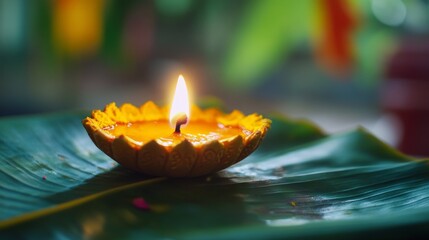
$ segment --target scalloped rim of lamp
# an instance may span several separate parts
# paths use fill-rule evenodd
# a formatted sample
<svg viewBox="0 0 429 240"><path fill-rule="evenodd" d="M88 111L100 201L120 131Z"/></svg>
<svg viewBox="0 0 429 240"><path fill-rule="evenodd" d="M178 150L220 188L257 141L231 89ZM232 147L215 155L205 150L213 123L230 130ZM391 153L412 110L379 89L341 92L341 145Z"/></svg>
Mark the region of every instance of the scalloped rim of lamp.
<svg viewBox="0 0 429 240"><path fill-rule="evenodd" d="M143 144L123 135L116 137L103 129L120 123L168 120L168 107L160 107L149 101L139 107L126 103L119 107L114 103L108 104L103 111L99 110L92 111L91 117L86 117L82 122L89 136L97 147L113 159L124 166L149 175L175 177L192 177L205 175L222 170L240 161L256 150L271 125L271 121L256 113L247 116L239 111L235 110L228 114L222 112L215 108L202 109L195 105L191 106L191 113L192 121L198 120L221 123L225 126L239 127L251 133L245 137L238 135L225 139L212 141L201 145L195 146L186 139L173 146L165 146L160 144L154 139Z"/></svg>

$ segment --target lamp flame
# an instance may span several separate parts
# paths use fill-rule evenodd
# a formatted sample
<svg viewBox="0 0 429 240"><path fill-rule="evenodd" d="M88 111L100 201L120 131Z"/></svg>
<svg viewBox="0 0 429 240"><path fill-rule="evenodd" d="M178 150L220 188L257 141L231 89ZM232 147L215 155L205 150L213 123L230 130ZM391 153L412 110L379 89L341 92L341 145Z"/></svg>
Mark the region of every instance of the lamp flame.
<svg viewBox="0 0 429 240"><path fill-rule="evenodd" d="M178 78L178 80L171 108L169 117L171 126L173 127L177 127L178 121L183 121L184 118L184 123L179 124L184 126L189 122L190 116L190 112L188 92L184 78L181 74Z"/></svg>

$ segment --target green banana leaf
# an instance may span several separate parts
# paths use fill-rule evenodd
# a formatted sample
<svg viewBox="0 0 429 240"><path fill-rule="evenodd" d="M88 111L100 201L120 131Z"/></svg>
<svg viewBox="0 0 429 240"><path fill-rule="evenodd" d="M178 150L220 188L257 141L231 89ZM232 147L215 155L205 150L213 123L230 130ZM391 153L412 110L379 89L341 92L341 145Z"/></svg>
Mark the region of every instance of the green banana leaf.
<svg viewBox="0 0 429 240"><path fill-rule="evenodd" d="M281 116L270 116L274 124L258 150L242 162L216 174L202 178L182 179L156 178L135 173L120 166L95 147L81 125L81 120L87 113L69 112L48 115L6 118L0 119L0 239L73 239L90 238L113 239L226 239L345 238L360 238L368 236L375 238L395 238L428 233L429 219L429 171L427 160L410 158L389 147L361 128L339 135L325 135L317 126L305 121L288 119ZM141 208L132 203L137 199L144 199L149 208Z"/></svg>

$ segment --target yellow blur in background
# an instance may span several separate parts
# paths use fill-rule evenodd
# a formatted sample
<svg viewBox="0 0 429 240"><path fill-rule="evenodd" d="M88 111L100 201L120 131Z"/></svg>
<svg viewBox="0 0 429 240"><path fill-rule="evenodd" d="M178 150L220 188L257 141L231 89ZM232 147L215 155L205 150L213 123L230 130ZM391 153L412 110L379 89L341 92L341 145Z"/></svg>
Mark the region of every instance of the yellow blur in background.
<svg viewBox="0 0 429 240"><path fill-rule="evenodd" d="M52 25L54 42L59 52L63 52L66 54L75 54L77 55L92 54L98 51L101 42L103 18L103 12L105 1L101 0L86 1L84 0L57 0L59 1L53 1Z"/></svg>

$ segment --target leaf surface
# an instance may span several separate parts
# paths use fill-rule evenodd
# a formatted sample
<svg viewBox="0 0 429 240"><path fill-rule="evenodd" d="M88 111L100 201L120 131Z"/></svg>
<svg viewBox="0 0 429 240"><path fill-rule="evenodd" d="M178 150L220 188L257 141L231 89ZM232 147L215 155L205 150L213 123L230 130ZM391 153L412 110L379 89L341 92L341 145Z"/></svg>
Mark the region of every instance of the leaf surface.
<svg viewBox="0 0 429 240"><path fill-rule="evenodd" d="M95 147L80 124L84 113L71 112L37 116L6 118L0 119L0 236L18 238L69 238L140 239L144 238L221 239L299 238L303 237L334 238L349 237L351 233L357 238L365 234L396 237L409 233L403 229L413 229L413 233L427 232L426 227L429 222L429 170L426 160L418 160L403 155L386 145L364 130L360 129L337 135L326 136L317 127L306 121L298 121L272 115L273 125L261 147L245 160L221 172L207 177L188 179L166 179L140 175L119 166ZM151 209L140 209L133 204L134 199L144 198Z"/></svg>

